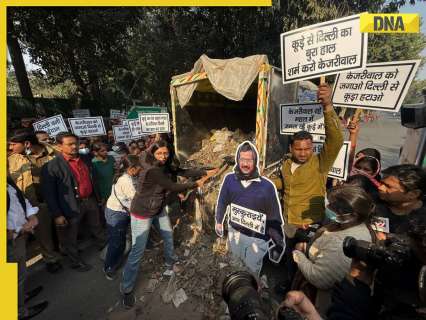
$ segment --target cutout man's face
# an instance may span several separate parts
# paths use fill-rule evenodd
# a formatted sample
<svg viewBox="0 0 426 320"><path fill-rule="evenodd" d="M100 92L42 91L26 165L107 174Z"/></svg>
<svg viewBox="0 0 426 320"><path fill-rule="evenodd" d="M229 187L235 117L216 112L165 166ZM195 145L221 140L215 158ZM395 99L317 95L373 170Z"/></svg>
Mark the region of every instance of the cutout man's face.
<svg viewBox="0 0 426 320"><path fill-rule="evenodd" d="M242 173L245 174L250 174L254 171L255 167L255 161L254 152L252 151L247 151L243 152L240 152L239 163L239 167Z"/></svg>

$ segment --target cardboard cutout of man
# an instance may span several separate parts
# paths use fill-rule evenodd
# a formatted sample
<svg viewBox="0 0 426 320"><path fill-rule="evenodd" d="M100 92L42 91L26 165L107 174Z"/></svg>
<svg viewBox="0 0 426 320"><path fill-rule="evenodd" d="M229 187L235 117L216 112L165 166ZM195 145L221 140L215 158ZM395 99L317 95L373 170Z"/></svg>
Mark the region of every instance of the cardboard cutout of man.
<svg viewBox="0 0 426 320"><path fill-rule="evenodd" d="M234 257L239 258L254 274L259 275L261 270L264 256L269 250L269 259L277 263L281 260L285 247L281 209L275 185L267 178L260 176L258 165L258 153L255 146L248 140L239 145L236 154L236 163L233 173L226 174L222 184L217 202L215 219L216 223L215 229L218 236L223 237L223 225L226 218L228 218L228 239L231 251Z"/></svg>

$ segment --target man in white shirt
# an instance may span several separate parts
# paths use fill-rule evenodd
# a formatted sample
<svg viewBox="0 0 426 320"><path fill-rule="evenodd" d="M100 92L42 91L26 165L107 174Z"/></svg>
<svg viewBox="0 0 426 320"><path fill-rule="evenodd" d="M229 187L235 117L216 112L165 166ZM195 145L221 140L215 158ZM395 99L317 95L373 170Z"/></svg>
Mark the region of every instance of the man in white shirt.
<svg viewBox="0 0 426 320"><path fill-rule="evenodd" d="M26 243L27 233L34 233L34 228L38 225L38 221L36 215L38 211L38 207L33 207L10 177L7 178L7 194L7 263L18 263L18 316L19 320L29 319L41 313L48 305L47 301L35 305L30 307L25 307L25 302L32 298L41 291L41 286L25 294L24 290L26 274Z"/></svg>

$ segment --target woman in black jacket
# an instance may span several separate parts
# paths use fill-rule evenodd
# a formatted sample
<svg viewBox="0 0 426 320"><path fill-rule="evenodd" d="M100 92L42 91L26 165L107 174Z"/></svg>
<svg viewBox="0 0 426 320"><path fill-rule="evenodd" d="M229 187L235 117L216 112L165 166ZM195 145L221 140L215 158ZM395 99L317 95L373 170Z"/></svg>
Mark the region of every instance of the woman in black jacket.
<svg viewBox="0 0 426 320"><path fill-rule="evenodd" d="M170 154L170 150L168 144L164 141L158 141L152 145L147 152L143 170L140 176L136 193L132 201L130 210L131 218L132 240L132 247L126 264L124 268L121 286L121 291L123 294L123 303L125 307L132 307L135 302L133 291L142 257L144 252L150 229L152 223L159 229L164 242L165 265L170 268L177 259L174 253L173 238L173 230L168 216L165 210L165 203L167 192L182 192L186 190L202 186L205 180L217 171L215 170L188 170L176 169L172 170L167 161ZM173 182L170 177L174 174L189 177L204 177L194 182L190 182L181 184Z"/></svg>

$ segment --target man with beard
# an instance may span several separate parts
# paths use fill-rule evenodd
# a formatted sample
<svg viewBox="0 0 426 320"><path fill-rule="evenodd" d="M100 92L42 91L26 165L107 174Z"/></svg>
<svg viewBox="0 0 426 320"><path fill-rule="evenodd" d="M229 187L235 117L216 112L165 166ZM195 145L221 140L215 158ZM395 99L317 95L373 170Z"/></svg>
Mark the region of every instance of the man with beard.
<svg viewBox="0 0 426 320"><path fill-rule="evenodd" d="M401 234L407 233L409 220L419 216L426 215L426 207L423 200L426 193L426 173L424 169L418 166L410 164L404 164L390 167L382 171L383 177L381 181L382 186L379 190L379 197L383 202L376 205L375 216L379 217L387 230L387 232Z"/></svg>
<svg viewBox="0 0 426 320"><path fill-rule="evenodd" d="M216 208L216 233L222 238L224 234L223 225L225 220L228 215L228 239L231 251L234 257L241 260L253 274L259 275L262 267L263 258L268 250L270 261L279 262L284 251L285 246L281 210L276 189L271 181L259 175L258 164L258 154L254 145L247 141L239 146L236 156L236 165L233 172L225 176L220 191Z"/></svg>

